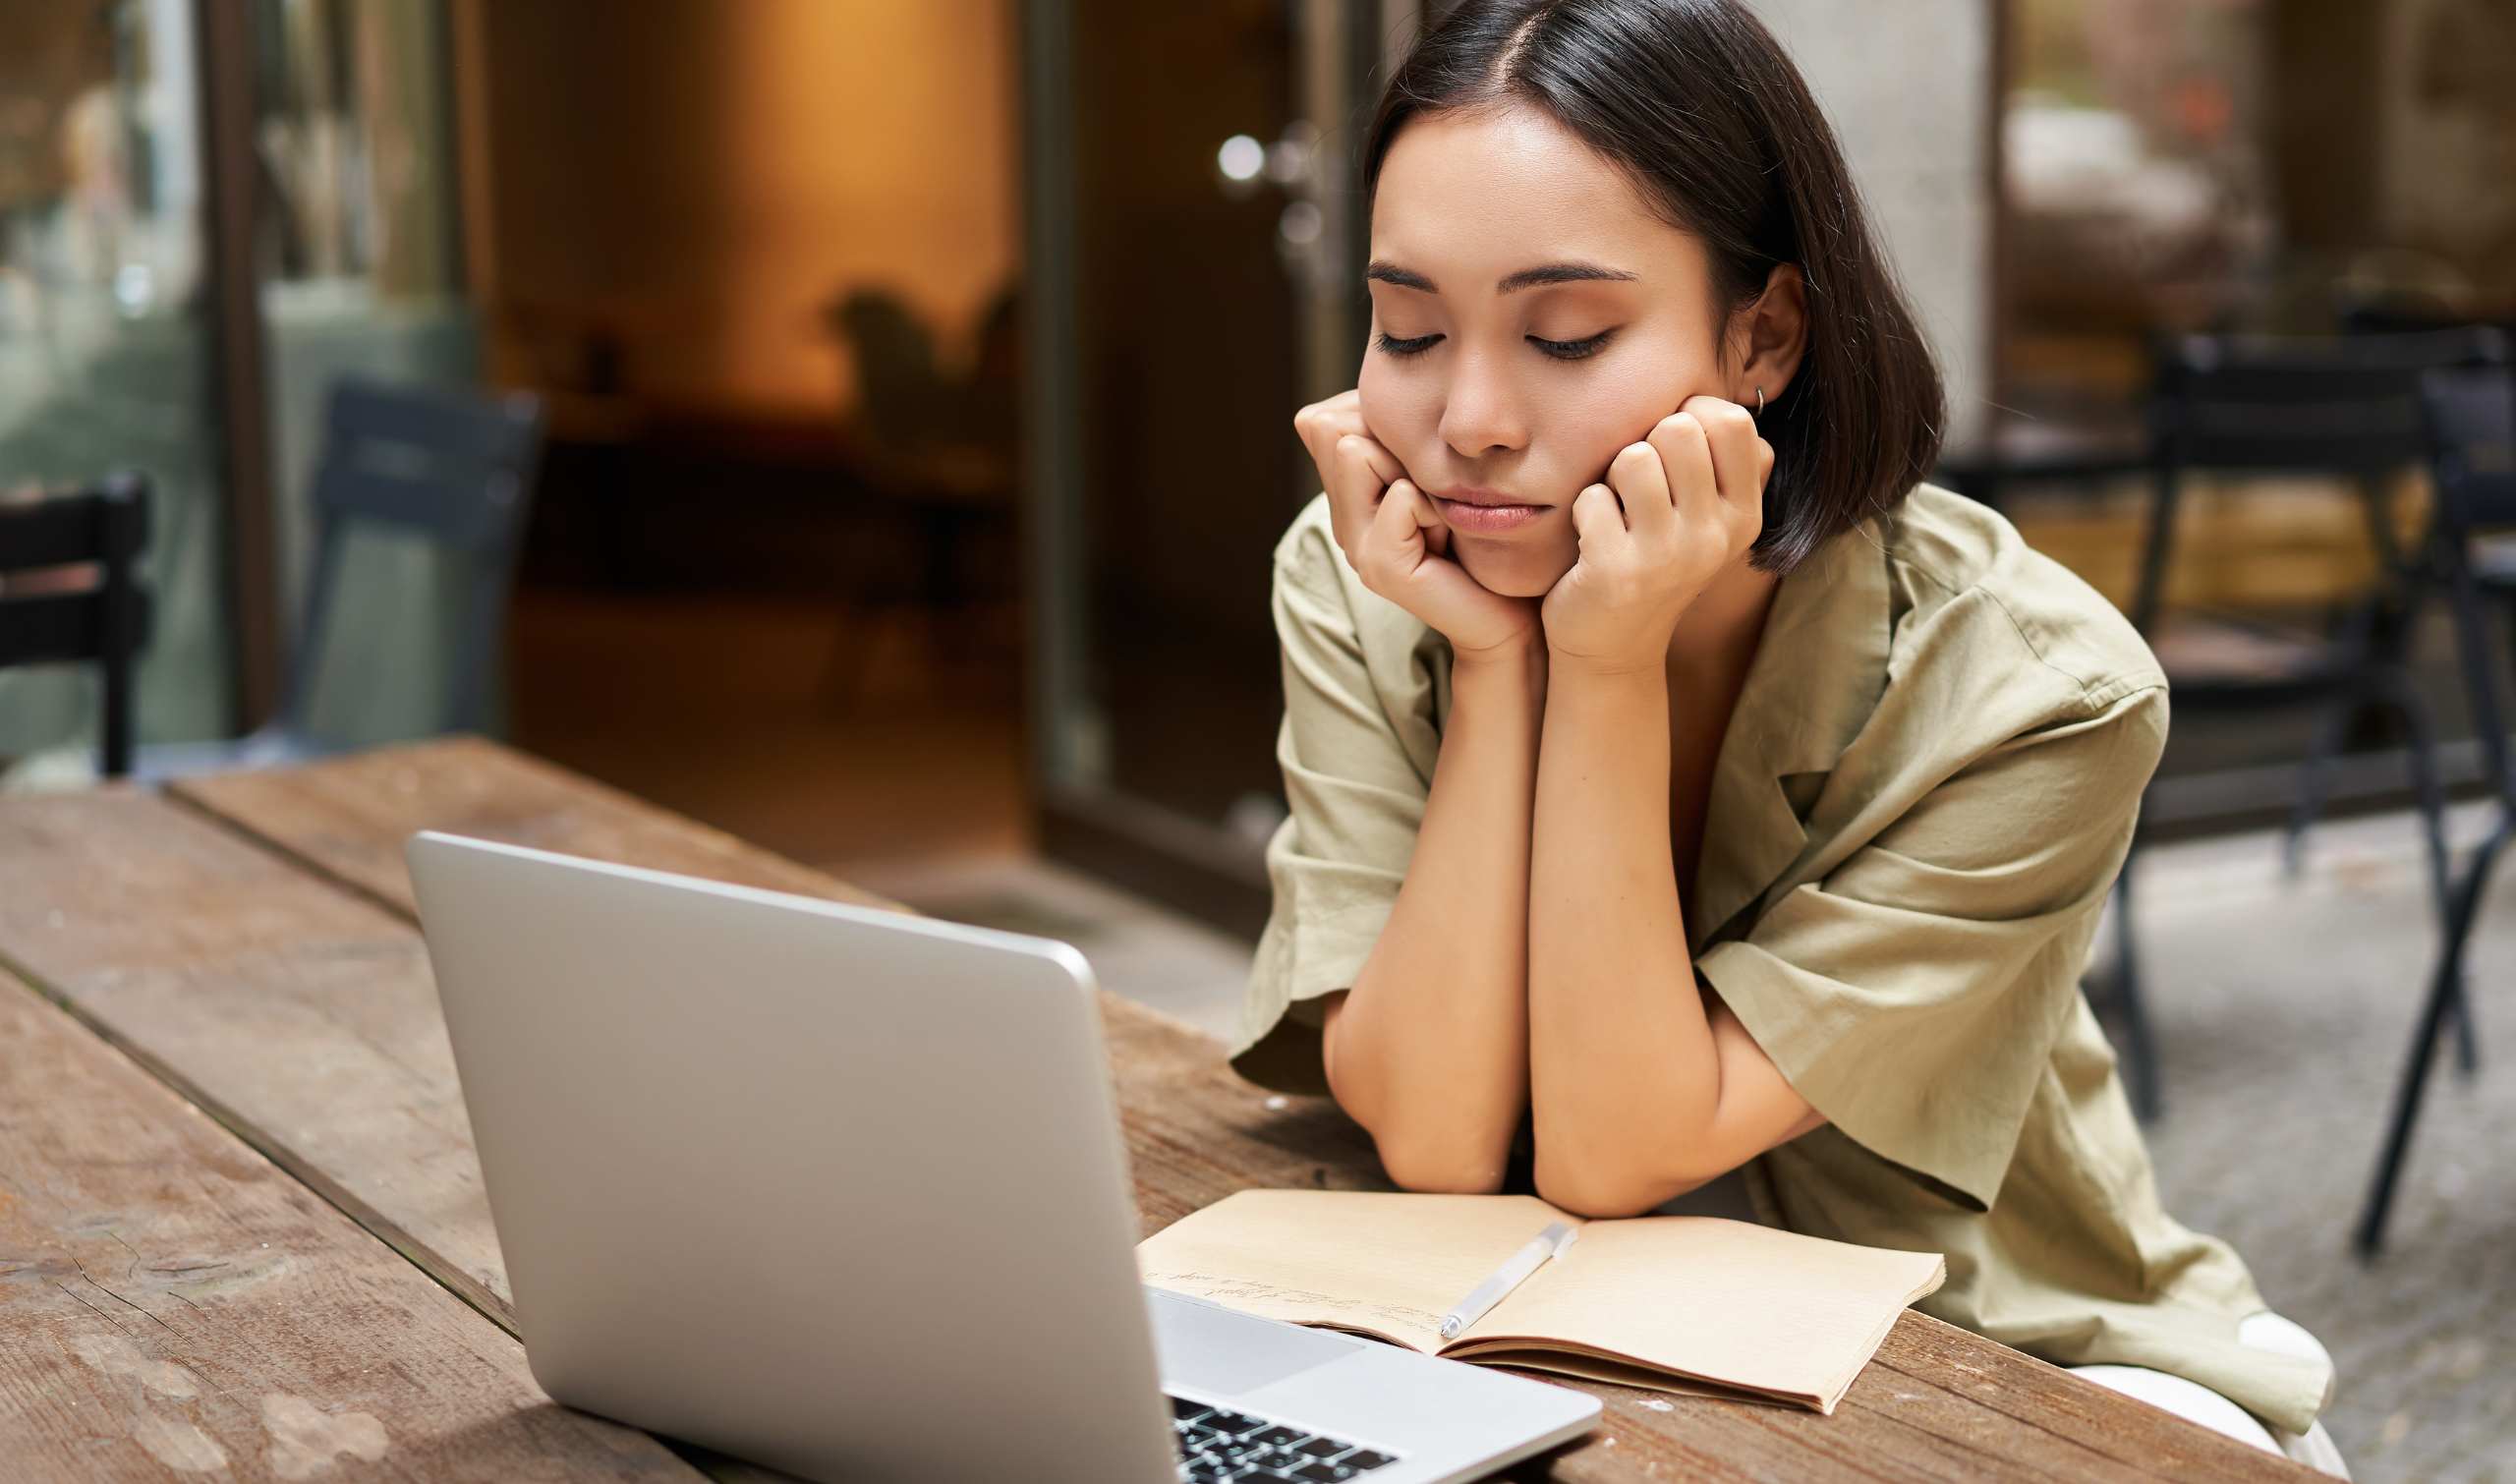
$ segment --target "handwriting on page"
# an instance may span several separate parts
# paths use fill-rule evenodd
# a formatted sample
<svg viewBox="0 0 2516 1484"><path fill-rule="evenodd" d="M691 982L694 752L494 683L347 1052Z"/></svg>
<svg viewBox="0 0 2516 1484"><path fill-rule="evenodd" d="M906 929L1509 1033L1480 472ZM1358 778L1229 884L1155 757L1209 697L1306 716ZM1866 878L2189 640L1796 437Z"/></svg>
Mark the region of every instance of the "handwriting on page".
<svg viewBox="0 0 2516 1484"><path fill-rule="evenodd" d="M1246 1309L1260 1305L1306 1310L1320 1310L1352 1323L1364 1317L1415 1328L1437 1329L1441 1316L1410 1306L1370 1301L1286 1286L1265 1282L1195 1272L1148 1272L1142 1276L1147 1283L1182 1291L1232 1307Z"/></svg>

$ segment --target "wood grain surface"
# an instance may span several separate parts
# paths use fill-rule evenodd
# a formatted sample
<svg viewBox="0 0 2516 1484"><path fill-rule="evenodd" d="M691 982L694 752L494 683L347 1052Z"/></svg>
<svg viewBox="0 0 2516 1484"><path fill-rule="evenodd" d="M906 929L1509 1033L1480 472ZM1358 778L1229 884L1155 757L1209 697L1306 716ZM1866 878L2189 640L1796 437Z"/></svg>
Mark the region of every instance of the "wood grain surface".
<svg viewBox="0 0 2516 1484"><path fill-rule="evenodd" d="M471 736L411 746L378 749L292 770L208 775L170 783L168 793L219 818L250 822L253 834L411 918L416 908L401 850L409 833L429 828L742 885L883 907L893 904L738 839L498 744Z"/></svg>
<svg viewBox="0 0 2516 1484"><path fill-rule="evenodd" d="M269 773L228 775L179 784L174 802L120 790L0 804L0 956L447 1284L504 1320L506 1291L414 918L400 843L415 828L439 828L732 882L859 902L877 900L820 874L488 742L461 739L380 751ZM1606 1404L1605 1424L1585 1442L1506 1474L1518 1479L1939 1479L2030 1474L2098 1479L2312 1478L2316 1475L1955 1328L1908 1311L1833 1416L1580 1383ZM1105 994L1101 1007L1145 1232L1243 1187L1387 1188L1364 1135L1325 1100L1275 1098L1231 1075L1213 1041L1156 1012Z"/></svg>
<svg viewBox="0 0 2516 1484"><path fill-rule="evenodd" d="M649 1436L551 1404L533 1382L518 1342L16 979L0 974L0 1477L12 1481L203 1478L302 1480L320 1475L460 1480L697 1480L699 1476Z"/></svg>
<svg viewBox="0 0 2516 1484"><path fill-rule="evenodd" d="M113 1044L463 1297L511 1329L508 1291L424 943L410 921L329 883L190 809L142 791L109 790L10 800L0 808L0 961L39 985Z"/></svg>

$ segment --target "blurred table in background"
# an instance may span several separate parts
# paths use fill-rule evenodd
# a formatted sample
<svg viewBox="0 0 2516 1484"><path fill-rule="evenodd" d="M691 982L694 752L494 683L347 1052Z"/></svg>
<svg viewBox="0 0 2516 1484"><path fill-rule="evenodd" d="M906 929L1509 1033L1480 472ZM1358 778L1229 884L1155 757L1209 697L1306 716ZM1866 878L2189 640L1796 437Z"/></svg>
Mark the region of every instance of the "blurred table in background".
<svg viewBox="0 0 2516 1484"><path fill-rule="evenodd" d="M455 738L279 771L190 779L161 794L122 787L0 800L0 1114L11 1152L0 1177L0 1477L157 1477L196 1470L296 1480L333 1464L439 1478L687 1478L758 1471L553 1405L529 1376L400 853L409 831L432 828L825 898L887 905L825 876L501 746ZM1509 1471L1515 1479L1851 1479L2010 1476L2195 1480L2312 1478L2311 1473L1956 1328L1908 1311L1834 1415L1573 1382L1605 1402L1604 1424L1586 1442ZM1230 1074L1215 1042L1135 1003L1104 995L1101 1008L1146 1233L1241 1187L1386 1188L1365 1136L1325 1101L1272 1098Z"/></svg>
<svg viewBox="0 0 2516 1484"><path fill-rule="evenodd" d="M1932 481L1999 510L2011 485L2092 492L2112 481L2148 473L2155 465L2147 429L2138 407L2128 407L2101 415L2075 420L2030 418L1996 411L1987 421L1983 435L1973 447L1942 457Z"/></svg>

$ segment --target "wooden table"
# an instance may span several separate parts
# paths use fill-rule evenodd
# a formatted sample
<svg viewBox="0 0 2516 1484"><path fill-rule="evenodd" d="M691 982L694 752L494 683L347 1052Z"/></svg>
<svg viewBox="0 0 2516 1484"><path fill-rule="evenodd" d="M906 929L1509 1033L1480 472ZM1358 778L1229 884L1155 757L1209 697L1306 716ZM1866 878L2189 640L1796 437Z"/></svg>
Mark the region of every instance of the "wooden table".
<svg viewBox="0 0 2516 1484"><path fill-rule="evenodd" d="M872 901L837 882L494 744L459 738L278 771L201 778L158 794L127 788L0 800L0 1479L376 1476L428 1479L692 1479L741 1468L549 1403L528 1374L399 851L408 831L430 827L823 897ZM1605 1422L1586 1442L1513 1471L1513 1478L1863 1480L2045 1476L2201 1480L2316 1476L1955 1328L1908 1311L1833 1417L1596 1385ZM1232 1076L1211 1040L1131 1002L1105 996L1102 1006L1145 1231L1245 1186L1380 1186L1368 1145L1325 1101L1273 1099Z"/></svg>

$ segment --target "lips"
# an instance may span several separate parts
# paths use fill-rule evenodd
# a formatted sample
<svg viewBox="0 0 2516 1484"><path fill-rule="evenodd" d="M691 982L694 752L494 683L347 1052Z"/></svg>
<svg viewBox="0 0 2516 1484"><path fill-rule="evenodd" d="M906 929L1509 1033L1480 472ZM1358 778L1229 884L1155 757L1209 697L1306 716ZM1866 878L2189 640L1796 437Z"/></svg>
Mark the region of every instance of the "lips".
<svg viewBox="0 0 2516 1484"><path fill-rule="evenodd" d="M1503 534L1522 529L1545 517L1552 507L1541 505L1515 503L1479 503L1470 500L1434 496L1434 502L1447 524L1458 533L1478 535Z"/></svg>

